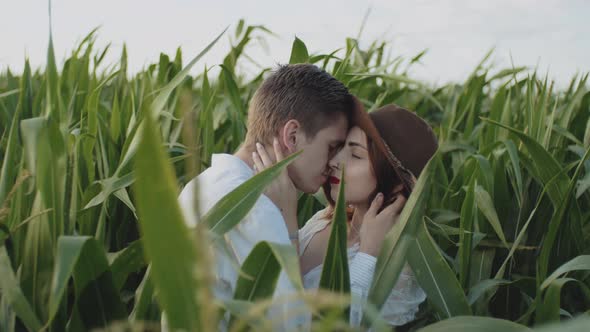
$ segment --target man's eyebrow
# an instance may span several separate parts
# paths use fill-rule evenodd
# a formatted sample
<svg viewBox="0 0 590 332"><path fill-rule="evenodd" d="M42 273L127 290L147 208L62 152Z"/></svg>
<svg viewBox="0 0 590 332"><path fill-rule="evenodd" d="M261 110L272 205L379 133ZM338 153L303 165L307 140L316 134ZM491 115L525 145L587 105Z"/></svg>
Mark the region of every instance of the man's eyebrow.
<svg viewBox="0 0 590 332"><path fill-rule="evenodd" d="M348 143L349 146L354 147L359 147L364 149L367 150L367 148L359 143L357 142L352 141Z"/></svg>

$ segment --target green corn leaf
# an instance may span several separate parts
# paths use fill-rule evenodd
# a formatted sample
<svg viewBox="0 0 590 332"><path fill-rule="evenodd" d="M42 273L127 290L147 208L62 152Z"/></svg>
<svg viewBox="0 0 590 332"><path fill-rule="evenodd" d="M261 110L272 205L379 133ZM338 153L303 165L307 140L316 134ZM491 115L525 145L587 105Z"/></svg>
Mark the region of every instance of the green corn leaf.
<svg viewBox="0 0 590 332"><path fill-rule="evenodd" d="M347 225L347 218L345 206L345 182L341 181L333 218L331 225L331 232L325 257L319 286L324 289L339 293L350 294L350 279L348 266ZM344 180L344 167L340 178Z"/></svg>
<svg viewBox="0 0 590 332"><path fill-rule="evenodd" d="M475 197L476 205L486 218L498 236L498 237L507 248L508 246L505 236L503 231L495 208L492 199L487 191L482 187L478 185L475 188Z"/></svg>
<svg viewBox="0 0 590 332"><path fill-rule="evenodd" d="M207 253L196 253L196 247L186 226L177 199L178 194L174 175L162 148L160 138L151 118L146 116L144 129L135 160L136 181L134 186L142 235L142 240L147 260L152 264L152 278L158 297L161 308L166 312L169 326L173 329L198 330L213 322L204 322L203 312L198 300L198 291L206 291L203 287L199 288L198 280L195 276L195 269L208 269L198 256ZM200 298L204 301L209 297L205 296Z"/></svg>
<svg viewBox="0 0 590 332"><path fill-rule="evenodd" d="M296 289L301 290L303 289L300 273L299 262L299 258L292 245L283 245L266 241L257 243L245 260L241 268L242 272L238 278L234 294L234 300L252 303L256 301L271 298L274 292L281 270L284 270Z"/></svg>
<svg viewBox="0 0 590 332"><path fill-rule="evenodd" d="M2 292L2 299L7 301L8 303L27 328L33 331L37 331L41 330L41 324L39 318L37 317L30 304L24 295L20 287L19 282L11 266L10 259L7 253L5 246L0 246L0 275L3 275L0 279L0 289Z"/></svg>
<svg viewBox="0 0 590 332"><path fill-rule="evenodd" d="M433 324L419 330L421 332L443 332L466 331L495 332L501 331L508 332L515 332L532 331L531 329L525 326L507 320L485 317L458 316Z"/></svg>
<svg viewBox="0 0 590 332"><path fill-rule="evenodd" d="M569 272L573 271L586 270L590 270L590 255L581 255L569 261L561 266L553 272L550 276L545 279L541 285L541 290L549 286L549 284L555 280L562 275Z"/></svg>
<svg viewBox="0 0 590 332"><path fill-rule="evenodd" d="M307 48L303 41L302 42L299 38L295 37L295 39L293 42L290 59L289 62L291 64L304 63L308 62L309 58L309 56Z"/></svg>
<svg viewBox="0 0 590 332"><path fill-rule="evenodd" d="M424 211L430 190L430 184L435 168L435 164L434 160L439 157L439 151L431 159L425 167L420 175L410 196L407 201L403 210L392 230L387 234L379 255L368 299L379 311L382 307L398 279L401 272L406 261L406 257L411 254L413 244L415 241L417 233L423 223ZM371 322L363 320L362 324L366 326Z"/></svg>
<svg viewBox="0 0 590 332"><path fill-rule="evenodd" d="M417 279L420 286L425 292L427 296L427 300L432 303L439 315L444 318L471 314L471 310L461 286L453 271L449 266L437 247L434 241L423 224L418 230L417 236L407 254L408 262Z"/></svg>
<svg viewBox="0 0 590 332"><path fill-rule="evenodd" d="M581 281L571 278L557 278L552 280L546 287L547 288L543 297L543 299L538 305L536 313L536 323L540 324L552 321L560 321L561 305L561 294L563 286L567 283L571 282L575 282L582 291L584 297L588 300L590 299L590 288Z"/></svg>
<svg viewBox="0 0 590 332"><path fill-rule="evenodd" d="M473 235L472 237L473 228L476 223L477 214L475 202L475 189L476 183L474 179L472 179L467 190L466 196L461 209L459 244L459 249L458 253L460 270L459 273L461 285L465 288L467 288L469 284L469 275L472 247Z"/></svg>
<svg viewBox="0 0 590 332"><path fill-rule="evenodd" d="M104 251L94 238L81 236L63 236L58 240L56 261L51 286L51 292L49 304L50 314L50 323L57 312L64 297L69 278L73 277L76 291L76 311L81 322L87 329L106 326L114 321L126 318L125 308L122 302L106 257Z"/></svg>
<svg viewBox="0 0 590 332"><path fill-rule="evenodd" d="M255 204L264 191L265 187L273 181L302 151L298 151L280 162L266 169L252 177L222 198L202 217L200 221L208 226L212 232L218 235L222 235L231 229L241 221Z"/></svg>
<svg viewBox="0 0 590 332"><path fill-rule="evenodd" d="M110 266L115 284L117 289L120 290L125 282L129 274L137 271L146 265L143 255L143 249L140 241L138 240L130 244L124 249L114 255L110 264Z"/></svg>

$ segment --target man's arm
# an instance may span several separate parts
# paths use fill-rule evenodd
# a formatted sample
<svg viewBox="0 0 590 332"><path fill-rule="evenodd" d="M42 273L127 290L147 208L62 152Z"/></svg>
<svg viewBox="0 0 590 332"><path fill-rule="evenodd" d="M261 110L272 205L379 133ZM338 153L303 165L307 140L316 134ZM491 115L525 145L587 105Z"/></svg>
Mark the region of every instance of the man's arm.
<svg viewBox="0 0 590 332"><path fill-rule="evenodd" d="M282 244L292 244L299 241L290 241L287 225L280 210L265 195L261 197L245 219L236 227L235 232L231 231L230 239L234 250L238 254L241 265L245 259L257 243L263 241L267 241ZM294 316L295 313L300 312L303 304L299 301L292 300L297 294L297 289L284 271L281 271L275 290L273 297L273 304L270 309L268 318L275 323L273 327L277 330L299 330L302 315ZM296 226L296 217L290 221ZM293 246L293 251L297 248Z"/></svg>

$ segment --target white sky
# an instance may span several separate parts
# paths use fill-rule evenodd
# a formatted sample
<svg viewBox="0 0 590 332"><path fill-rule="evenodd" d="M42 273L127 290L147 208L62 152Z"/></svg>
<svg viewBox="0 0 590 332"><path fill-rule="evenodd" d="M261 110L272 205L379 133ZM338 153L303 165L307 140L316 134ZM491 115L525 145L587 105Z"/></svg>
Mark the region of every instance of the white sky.
<svg viewBox="0 0 590 332"><path fill-rule="evenodd" d="M361 40L367 43L377 38L393 41L394 54L410 58L425 48L429 49L420 66L413 69L413 77L436 83L464 80L474 67L491 47L497 48L493 60L500 68L510 66L510 54L516 65L538 66L542 74L547 73L561 85L565 85L575 72L590 72L590 0L456 0L372 1L350 0L328 1L314 0L282 1L274 0L239 1L219 0L210 1L184 0L157 1L153 0L53 0L53 32L56 55L60 64L83 37L95 27L101 26L98 35L98 46L103 47L112 42L108 63L117 62L123 43L127 44L130 68L135 71L157 60L161 51L172 55L178 46L182 47L185 61L193 57L229 24L231 34L240 18L245 18L247 23L264 25L279 36L267 38L268 52L255 42L247 52L264 66L288 61L292 41L295 35L304 41L311 53L329 52L344 46L344 38L356 36L367 8L372 9ZM0 0L0 70L21 71L26 55L35 67L44 66L48 39L48 0ZM201 71L206 62L209 66L219 64L230 47L227 34L195 70Z"/></svg>

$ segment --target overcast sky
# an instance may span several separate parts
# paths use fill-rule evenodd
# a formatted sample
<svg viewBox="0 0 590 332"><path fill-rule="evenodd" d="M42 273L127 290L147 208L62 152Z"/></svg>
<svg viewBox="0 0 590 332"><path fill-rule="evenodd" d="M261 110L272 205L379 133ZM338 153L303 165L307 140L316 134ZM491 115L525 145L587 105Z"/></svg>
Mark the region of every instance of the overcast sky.
<svg viewBox="0 0 590 332"><path fill-rule="evenodd" d="M343 46L346 37L357 35L364 15L371 8L369 18L361 39L365 44L377 38L392 41L395 55L411 57L424 49L429 49L421 64L412 71L413 77L436 83L463 80L491 47L496 48L493 60L499 67L510 66L511 55L516 65L538 66L542 74L549 73L560 85L564 85L576 72L590 72L590 0L495 0L491 1L463 0L364 1L358 0L316 1L304 0L283 2L276 0L237 1L217 0L212 1L180 0L157 1L153 0L106 0L98 1L76 0L54 0L53 5L53 32L56 54L60 63L89 31L100 25L97 44L102 47L112 42L110 57L106 60L114 64L119 56L123 43L127 43L130 68L135 71L157 60L160 52L173 54L178 45L182 47L185 59L194 56L228 25L232 32L240 18L245 18L247 23L264 25L278 35L267 38L269 51L254 43L247 52L263 65L288 62L292 40L296 35L306 43L311 52L329 52ZM0 70L10 69L21 70L26 55L34 66L44 66L49 32L48 6L46 0L0 0ZM206 62L209 66L219 64L229 48L229 41L226 35L196 70L201 71Z"/></svg>

